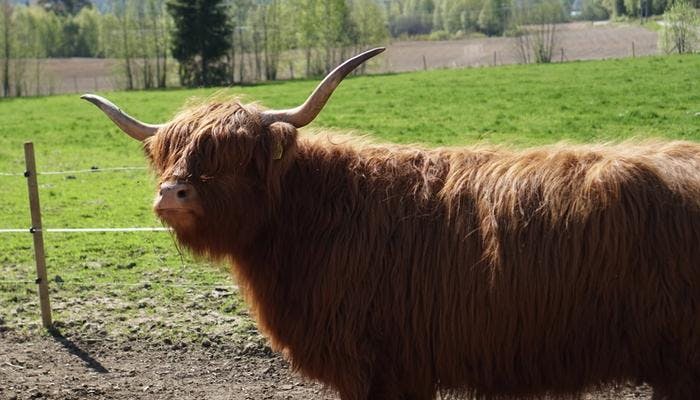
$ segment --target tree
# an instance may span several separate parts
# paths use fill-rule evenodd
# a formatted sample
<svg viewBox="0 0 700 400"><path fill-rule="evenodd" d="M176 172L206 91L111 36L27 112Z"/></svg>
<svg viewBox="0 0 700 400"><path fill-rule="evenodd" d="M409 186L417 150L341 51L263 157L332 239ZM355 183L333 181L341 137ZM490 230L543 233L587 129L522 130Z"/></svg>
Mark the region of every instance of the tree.
<svg viewBox="0 0 700 400"><path fill-rule="evenodd" d="M150 33L151 41L151 49L150 56L155 58L156 67L155 71L156 83L157 87L162 88L166 88L167 74L167 58L168 44L170 40L169 32L170 30L170 19L165 10L165 4L164 0L149 0L146 15Z"/></svg>
<svg viewBox="0 0 700 400"><path fill-rule="evenodd" d="M536 0L536 2L530 3L523 3L521 6L514 9L513 21L516 25L514 33L515 33L517 49L519 56L524 63L528 63L532 60L537 63L548 63L552 61L554 48L557 42L557 35L556 24L565 20L563 5L557 0Z"/></svg>
<svg viewBox="0 0 700 400"><path fill-rule="evenodd" d="M271 0L259 6L256 15L256 21L261 27L264 52L265 80L276 80L277 74L280 56L282 49L281 26L282 22L280 19L281 7L280 0Z"/></svg>
<svg viewBox="0 0 700 400"><path fill-rule="evenodd" d="M11 69L12 73L12 81L14 88L14 96L18 97L29 94L29 84L28 80L29 76L30 64L34 63L36 75L32 76L36 79L35 93L38 94L40 89L40 60L46 56L41 41L41 16L36 13L37 10L33 7L17 7L13 14L13 19L12 40L14 48L12 52L13 57Z"/></svg>
<svg viewBox="0 0 700 400"><path fill-rule="evenodd" d="M135 89L133 60L135 57L135 48L133 34L135 30L133 26L133 13L129 11L133 9L132 1L122 0L118 0L113 5L114 18L108 26L106 30L111 34L115 33L119 36L109 42L115 43L113 48L117 51L113 52L124 59L124 69L126 81L126 89L129 90Z"/></svg>
<svg viewBox="0 0 700 400"><path fill-rule="evenodd" d="M698 46L698 30L700 27L700 19L696 11L688 0L676 0L667 9L664 15L665 24L659 37L660 47L667 53L676 53L681 54L694 52Z"/></svg>
<svg viewBox="0 0 700 400"><path fill-rule="evenodd" d="M232 45L231 38L232 28L228 19L228 9L222 0L168 0L167 9L173 18L174 28L172 39L172 54L180 63L179 75L181 83L185 86L210 86L228 83L227 64L224 59Z"/></svg>
<svg viewBox="0 0 700 400"><path fill-rule="evenodd" d="M324 45L325 67L325 73L329 73L338 61L336 55L337 48L341 50L340 58L342 58L342 49L350 44L356 32L356 28L353 22L350 18L350 10L344 0L324 0L322 3L322 23L320 27L321 36L321 40Z"/></svg>
<svg viewBox="0 0 700 400"><path fill-rule="evenodd" d="M252 0L228 0L229 19L232 31L230 40L232 44L228 55L227 56L229 64L229 82L233 83L236 82L236 72L238 72L238 82L244 82L247 76L246 61L246 56L249 52L249 43L250 27L248 23L249 16L254 8Z"/></svg>
<svg viewBox="0 0 700 400"><path fill-rule="evenodd" d="M478 25L480 30L484 33L490 36L503 34L506 22L508 9L504 0L485 0L481 11L478 18Z"/></svg>
<svg viewBox="0 0 700 400"><path fill-rule="evenodd" d="M355 23L357 31L354 44L356 48L353 53L365 50L367 46L379 44L386 39L388 33L386 28L384 12L376 1L372 0L354 0L351 11L351 18ZM366 62L359 68L364 69Z"/></svg>
<svg viewBox="0 0 700 400"><path fill-rule="evenodd" d="M99 29L101 14L96 9L89 7L84 7L73 19L74 23L77 25L78 29L76 50L72 55L74 56L95 57L100 55L100 34Z"/></svg>
<svg viewBox="0 0 700 400"><path fill-rule="evenodd" d="M314 57L314 50L320 40L320 33L317 27L320 25L322 20L319 4L321 0L300 0L295 3L297 7L295 13L298 17L299 33L299 44L304 49L306 70L305 74L307 77L319 75L323 72L323 67L316 57Z"/></svg>
<svg viewBox="0 0 700 400"><path fill-rule="evenodd" d="M63 34L63 19L55 14L40 7L36 7L42 10L41 14L42 16L41 31L43 46L46 51L47 57L59 57L64 56L62 47L62 43L64 43Z"/></svg>
<svg viewBox="0 0 700 400"><path fill-rule="evenodd" d="M90 0L38 0L37 4L45 9L46 11L50 11L58 15L64 16L71 15L75 15L79 13L83 8L91 8L92 4Z"/></svg>
<svg viewBox="0 0 700 400"><path fill-rule="evenodd" d="M582 0L582 7L581 14L579 18L583 20L605 20L610 17L609 10L604 7L603 0Z"/></svg>

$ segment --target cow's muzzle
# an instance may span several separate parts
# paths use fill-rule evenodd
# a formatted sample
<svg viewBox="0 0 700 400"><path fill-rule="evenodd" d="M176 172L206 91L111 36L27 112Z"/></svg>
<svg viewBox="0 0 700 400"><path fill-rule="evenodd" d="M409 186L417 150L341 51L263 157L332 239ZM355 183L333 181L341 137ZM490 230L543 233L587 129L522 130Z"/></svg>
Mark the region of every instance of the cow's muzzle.
<svg viewBox="0 0 700 400"><path fill-rule="evenodd" d="M154 209L161 217L165 217L169 214L174 213L186 213L201 214L201 206L198 194L194 187L190 184L182 182L173 181L169 181L161 184L154 203Z"/></svg>

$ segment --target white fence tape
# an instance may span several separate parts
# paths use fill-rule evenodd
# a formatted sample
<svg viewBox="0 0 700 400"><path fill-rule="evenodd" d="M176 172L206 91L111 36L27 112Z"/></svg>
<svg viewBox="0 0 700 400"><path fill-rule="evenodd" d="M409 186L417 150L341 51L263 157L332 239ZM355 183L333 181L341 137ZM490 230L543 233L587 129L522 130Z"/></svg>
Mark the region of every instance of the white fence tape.
<svg viewBox="0 0 700 400"><path fill-rule="evenodd" d="M51 228L35 229L31 228L17 229L0 229L0 234L5 233L30 233L38 231L50 233L68 233L97 232L168 232L172 229L163 227L136 227L132 228Z"/></svg>
<svg viewBox="0 0 700 400"><path fill-rule="evenodd" d="M94 168L81 170L63 171L56 171L38 172L37 175L69 175L91 173L107 172L120 171L132 171L147 170L149 167L110 167L106 168ZM18 176L22 177L26 175L23 173L12 173L0 172L0 176L12 176L10 177Z"/></svg>
<svg viewBox="0 0 700 400"><path fill-rule="evenodd" d="M146 170L148 167L114 167L112 168L99 168L82 170L64 171L60 171L38 172L38 176L45 175L67 175L89 173L105 172L118 171L123 171Z"/></svg>

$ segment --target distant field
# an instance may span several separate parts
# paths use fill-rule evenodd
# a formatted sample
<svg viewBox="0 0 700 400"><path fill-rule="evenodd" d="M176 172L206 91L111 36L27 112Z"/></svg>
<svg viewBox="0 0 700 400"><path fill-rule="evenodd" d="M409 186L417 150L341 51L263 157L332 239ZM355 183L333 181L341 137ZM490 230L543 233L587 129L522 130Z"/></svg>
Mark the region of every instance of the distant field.
<svg viewBox="0 0 700 400"><path fill-rule="evenodd" d="M519 58L514 39L509 37L481 37L442 41L396 40L387 45L387 51L380 60L369 62L368 73L389 73L413 71L428 69L474 67L523 63ZM657 55L657 32L646 27L655 27L656 22L651 22L644 27L632 24L609 23L605 22L575 22L557 25L554 62L581 60L620 58L639 56ZM76 93L84 91L115 90L126 87L120 61L115 59L70 58L66 59L50 59L42 61L38 90L41 94ZM304 56L297 52L287 52L282 55L278 75L283 80L302 75L304 68ZM27 91L31 96L37 93L36 74L34 63L29 64ZM169 72L168 86L178 85L176 66L172 64ZM249 54L247 70L252 72L255 68L253 57ZM140 77L137 73L135 77L138 86Z"/></svg>
<svg viewBox="0 0 700 400"><path fill-rule="evenodd" d="M325 127L370 135L382 141L423 144L427 146L499 143L515 146L529 146L566 140L575 142L616 141L631 137L700 140L700 57L688 56L473 69L447 70L353 78L344 82L308 133ZM148 340L170 335L186 340L199 340L210 331L225 332L229 340L241 332L252 332L249 319L237 295L209 296L217 284L235 291L224 269L203 266L186 255L180 255L167 233L136 233L46 234L50 278L60 283L51 283L56 316L74 334L119 336ZM39 171L64 171L127 166L146 166L138 144L121 133L94 107L74 95L0 101L0 173L20 173L24 170L22 144L27 139L35 142ZM75 173L39 176L45 227L122 227L159 225L150 209L153 193L153 178L145 169L123 172ZM191 97L242 94L246 100L258 100L269 107L288 107L300 103L317 83L310 80L241 88L107 93L108 97L138 118L151 122L167 121ZM0 325L23 329L35 326L38 320L33 284L0 284ZM0 236L0 280L27 281L34 279L30 234ZM29 219L24 177L0 175L3 191L0 207L0 229L27 227ZM230 321L224 326L202 322L201 313L192 311L193 304L205 305L210 321ZM184 331L182 321L200 321L201 332ZM167 316L161 327L150 328L152 316Z"/></svg>

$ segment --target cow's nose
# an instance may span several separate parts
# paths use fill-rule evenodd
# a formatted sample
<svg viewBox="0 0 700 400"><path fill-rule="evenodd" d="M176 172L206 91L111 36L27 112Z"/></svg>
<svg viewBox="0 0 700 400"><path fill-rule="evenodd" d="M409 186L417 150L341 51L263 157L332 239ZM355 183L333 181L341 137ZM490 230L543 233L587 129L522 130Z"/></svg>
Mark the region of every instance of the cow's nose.
<svg viewBox="0 0 700 400"><path fill-rule="evenodd" d="M175 195L179 199L184 200L189 196L190 189L187 184L179 183L166 182L161 185L159 193L161 196L168 195Z"/></svg>
<svg viewBox="0 0 700 400"><path fill-rule="evenodd" d="M160 185L159 194L155 202L155 208L158 210L171 210L187 208L190 202L197 197L193 187L190 184L178 182L166 182Z"/></svg>

